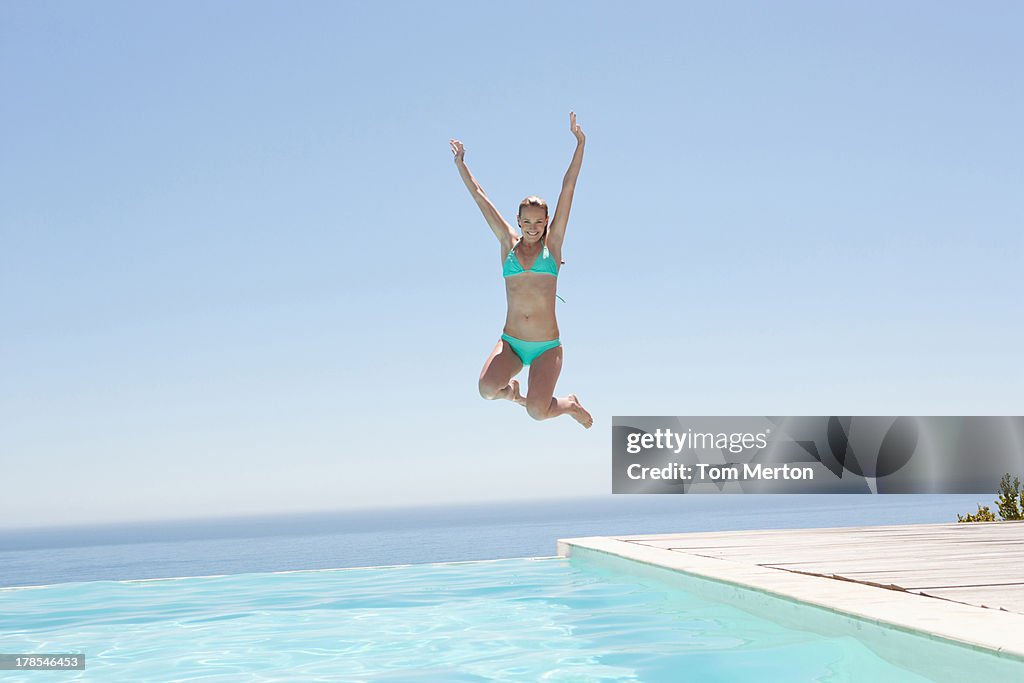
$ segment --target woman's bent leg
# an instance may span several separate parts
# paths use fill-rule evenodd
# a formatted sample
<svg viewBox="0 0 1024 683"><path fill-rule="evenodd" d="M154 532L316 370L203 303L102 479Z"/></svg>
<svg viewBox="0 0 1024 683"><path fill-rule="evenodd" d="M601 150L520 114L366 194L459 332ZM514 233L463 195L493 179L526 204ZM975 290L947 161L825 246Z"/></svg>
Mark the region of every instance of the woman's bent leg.
<svg viewBox="0 0 1024 683"><path fill-rule="evenodd" d="M559 346L542 353L531 362L530 369L528 395L526 399L526 408L531 417L538 420L548 419L565 414L569 414L586 428L591 428L593 421L591 415L582 406L575 395L571 394L564 398L557 398L553 396L555 386L561 371L563 355L563 348Z"/></svg>
<svg viewBox="0 0 1024 683"><path fill-rule="evenodd" d="M521 405L525 405L525 399L519 394L519 383L512 378L522 370L523 366L522 361L507 342L500 339L486 361L481 372L478 385L481 396L489 400L502 399L511 400Z"/></svg>

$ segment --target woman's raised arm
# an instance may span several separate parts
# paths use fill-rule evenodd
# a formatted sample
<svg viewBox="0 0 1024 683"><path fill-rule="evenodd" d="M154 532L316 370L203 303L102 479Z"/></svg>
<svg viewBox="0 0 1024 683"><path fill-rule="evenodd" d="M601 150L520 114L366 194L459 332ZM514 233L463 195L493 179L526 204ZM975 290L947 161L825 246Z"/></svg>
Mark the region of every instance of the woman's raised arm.
<svg viewBox="0 0 1024 683"><path fill-rule="evenodd" d="M550 224L547 240L548 247L560 254L565 234L576 182L580 172L585 144L585 135L576 121L575 112L570 112L570 129L577 140L577 146L563 181L561 192L557 203L555 212Z"/></svg>
<svg viewBox="0 0 1024 683"><path fill-rule="evenodd" d="M451 138L450 143L456 165L463 180L481 211L491 229L505 250L511 249L516 239L516 234L513 228L507 222L489 199L482 188L472 175L465 163L464 158L465 149L462 142Z"/></svg>

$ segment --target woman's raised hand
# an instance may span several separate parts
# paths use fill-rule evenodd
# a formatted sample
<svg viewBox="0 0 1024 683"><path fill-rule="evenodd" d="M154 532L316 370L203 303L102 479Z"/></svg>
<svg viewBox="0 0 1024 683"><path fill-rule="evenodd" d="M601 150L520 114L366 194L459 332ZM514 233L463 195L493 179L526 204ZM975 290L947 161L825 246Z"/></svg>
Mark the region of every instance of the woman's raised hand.
<svg viewBox="0 0 1024 683"><path fill-rule="evenodd" d="M463 143L460 141L455 139L451 139L450 144L454 157L456 163L464 160L464 156L465 150Z"/></svg>
<svg viewBox="0 0 1024 683"><path fill-rule="evenodd" d="M575 136L577 140L581 144L585 142L585 136L582 130L576 121L576 116L574 112L570 112L570 130Z"/></svg>

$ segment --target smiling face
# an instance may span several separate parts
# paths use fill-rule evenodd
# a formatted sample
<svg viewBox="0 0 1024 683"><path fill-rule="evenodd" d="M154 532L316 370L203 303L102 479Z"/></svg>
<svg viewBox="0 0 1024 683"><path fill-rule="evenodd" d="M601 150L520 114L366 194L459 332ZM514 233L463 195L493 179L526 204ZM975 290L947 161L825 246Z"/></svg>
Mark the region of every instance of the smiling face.
<svg viewBox="0 0 1024 683"><path fill-rule="evenodd" d="M521 230L523 240L527 242L540 242L546 234L548 219L546 206L526 205L520 207L518 218L518 223Z"/></svg>

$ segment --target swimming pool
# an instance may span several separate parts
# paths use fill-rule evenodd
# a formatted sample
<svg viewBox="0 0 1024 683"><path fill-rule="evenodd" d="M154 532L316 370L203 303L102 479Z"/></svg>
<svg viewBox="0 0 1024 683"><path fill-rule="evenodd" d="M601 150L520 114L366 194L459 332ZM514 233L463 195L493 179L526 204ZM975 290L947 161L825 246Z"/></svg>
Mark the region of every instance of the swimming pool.
<svg viewBox="0 0 1024 683"><path fill-rule="evenodd" d="M85 671L0 673L3 680L176 681L295 681L341 680L462 681L500 680L603 681L921 681L936 680L877 656L856 631L824 634L776 622L680 587L677 573L638 565L635 573L584 559L540 558L324 571L307 571L121 582L103 581L0 590L0 652L85 652ZM895 632L923 653L922 661L935 661L934 648L942 648L950 680L966 680L962 673L1021 674L1020 663Z"/></svg>

